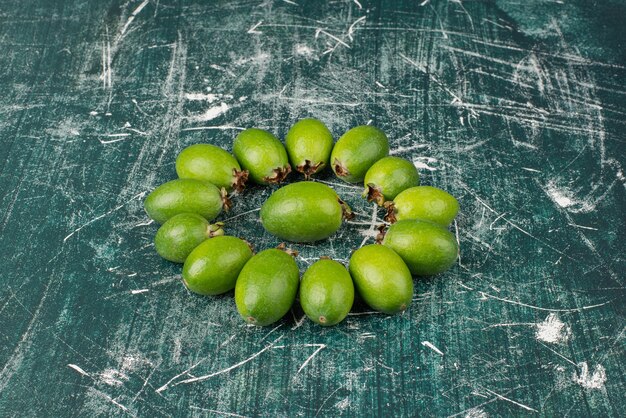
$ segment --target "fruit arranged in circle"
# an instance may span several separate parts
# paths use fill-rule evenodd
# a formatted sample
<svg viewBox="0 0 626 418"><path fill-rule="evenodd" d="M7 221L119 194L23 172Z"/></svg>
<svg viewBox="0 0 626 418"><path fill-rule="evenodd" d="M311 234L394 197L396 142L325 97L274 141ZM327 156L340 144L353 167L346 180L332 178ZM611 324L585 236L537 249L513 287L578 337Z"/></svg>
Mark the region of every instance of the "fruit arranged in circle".
<svg viewBox="0 0 626 418"><path fill-rule="evenodd" d="M385 201L392 200L401 192L409 188L419 185L419 174L417 168L411 162L401 158L392 156L388 156L379 160L372 165L367 172L364 179L365 190L364 195L368 201L374 201L381 207Z"/></svg>
<svg viewBox="0 0 626 418"><path fill-rule="evenodd" d="M344 134L337 142L332 151L330 159L332 169L339 178L347 182L351 183L362 182L367 171L375 162L388 155L389 151L389 146L387 136L379 129L375 127L367 125L362 125L351 129Z"/></svg>
<svg viewBox="0 0 626 418"><path fill-rule="evenodd" d="M156 234L154 242L157 253L162 257L172 262L183 263L192 250L208 238L224 234L221 223L211 225L205 218L199 215L191 213L183 213L174 216L165 222L159 229Z"/></svg>
<svg viewBox="0 0 626 418"><path fill-rule="evenodd" d="M218 236L203 242L192 251L187 258L183 267L182 277L184 283L189 290L202 295L216 295L224 293L234 288L239 274L246 263L254 256L248 243L242 239L230 236Z"/></svg>
<svg viewBox="0 0 626 418"><path fill-rule="evenodd" d="M295 299L299 282L299 269L292 256L286 252L279 249L267 249L253 256L244 266L237 279L235 289L235 300L237 309L243 319L248 323L261 326L269 325L281 319L290 309Z"/></svg>
<svg viewBox="0 0 626 418"><path fill-rule="evenodd" d="M349 272L353 279L357 291L364 301L372 308L383 313L392 314L403 311L411 304L413 292L413 285L411 273L400 256L390 248L379 244L372 244L361 247L352 254L349 264Z"/></svg>
<svg viewBox="0 0 626 418"><path fill-rule="evenodd" d="M453 196L441 189L430 186L417 186L405 190L397 195L393 201L385 203L387 210L385 221L393 223L397 221L409 219L421 219L428 220L446 227L453 221L459 210L459 205L457 200Z"/></svg>
<svg viewBox="0 0 626 418"><path fill-rule="evenodd" d="M453 234L440 225L426 220L401 220L390 226L382 242L383 245L395 251L405 262L413 275L426 276L442 273L451 267L456 261L458 254L458 246Z"/></svg>
<svg viewBox="0 0 626 418"><path fill-rule="evenodd" d="M144 208L149 217L158 223L162 224L173 216L183 213L194 213L199 215L210 221L214 219L220 214L223 208L228 209L230 204L224 189L220 190L215 185L197 180L191 179L177 179L165 183L159 186L148 195L144 202Z"/></svg>
<svg viewBox="0 0 626 418"><path fill-rule="evenodd" d="M346 317L352 306L354 299L354 286L350 275L347 270L341 263L328 259L320 259L311 265L303 275L300 285L299 295L300 303L307 317L314 322L324 326L330 326L339 323Z"/></svg>
<svg viewBox="0 0 626 418"><path fill-rule="evenodd" d="M240 132L234 141L233 148L233 153L243 168L249 171L249 177L258 184L264 185L281 183L291 171L286 150L282 143L272 134L264 130L254 128L250 128Z"/></svg>
<svg viewBox="0 0 626 418"><path fill-rule="evenodd" d="M342 224L342 217L347 208L333 189L321 183L308 181L304 181L287 185L275 191L261 207L260 218L264 228L272 234L282 239L295 242L313 242L327 238L335 233Z"/></svg>
<svg viewBox="0 0 626 418"><path fill-rule="evenodd" d="M325 125L320 121L316 119L302 119L293 125L285 137L285 144L291 164L298 172L303 173L306 179L328 166L333 145L333 138L331 133Z"/></svg>
<svg viewBox="0 0 626 418"><path fill-rule="evenodd" d="M246 182L248 178L248 172L242 169L234 156L221 148L210 144L196 144L183 149L178 156L176 160L176 172L180 178L189 178L203 181L211 183L220 188L224 188L228 191L236 190L238 192L243 191Z"/></svg>

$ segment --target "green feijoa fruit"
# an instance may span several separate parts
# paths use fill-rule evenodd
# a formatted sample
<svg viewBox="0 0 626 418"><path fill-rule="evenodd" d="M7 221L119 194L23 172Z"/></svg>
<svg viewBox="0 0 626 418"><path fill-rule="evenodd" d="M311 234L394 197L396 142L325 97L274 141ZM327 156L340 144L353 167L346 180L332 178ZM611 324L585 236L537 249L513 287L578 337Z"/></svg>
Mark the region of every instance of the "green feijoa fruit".
<svg viewBox="0 0 626 418"><path fill-rule="evenodd" d="M368 170L375 162L388 155L389 151L389 146L387 136L379 129L375 127L367 125L363 125L351 129L344 134L337 142L332 151L330 159L332 169L338 177L347 182L354 183L363 181L365 175Z"/></svg>
<svg viewBox="0 0 626 418"><path fill-rule="evenodd" d="M255 182L262 185L281 183L291 171L286 150L282 143L272 134L264 130L254 128L250 128L239 133L234 142L233 147L234 154L243 168L249 171L250 178Z"/></svg>
<svg viewBox="0 0 626 418"><path fill-rule="evenodd" d="M369 201L375 201L378 205L382 206L385 201L393 200L399 193L409 188L419 185L419 176L418 171L414 164L404 159L392 156L388 156L381 159L372 165L365 175L364 182L365 187L364 196Z"/></svg>
<svg viewBox="0 0 626 418"><path fill-rule="evenodd" d="M330 154L333 147L333 141L332 134L322 122L316 119L302 119L293 125L287 134L285 140L285 144L291 164L297 171L303 173L307 180L310 176L322 170L329 164Z"/></svg>
<svg viewBox="0 0 626 418"><path fill-rule="evenodd" d="M324 326L330 326L339 323L346 317L352 306L354 299L354 286L350 275L345 267L338 262L328 259L320 259L307 269L302 278L299 291L300 303L306 315L314 322Z"/></svg>
<svg viewBox="0 0 626 418"><path fill-rule="evenodd" d="M204 218L199 215L191 213L182 213L174 216L165 222L159 229L156 234L154 242L157 253L162 257L172 262L183 263L191 251L208 238L219 235L223 235L223 224L219 223L212 225Z"/></svg>
<svg viewBox="0 0 626 418"><path fill-rule="evenodd" d="M295 299L299 282L299 269L293 257L286 252L278 249L267 249L254 256L245 264L238 277L235 288L235 300L238 311L244 320L251 324L262 326L270 325L283 317L290 309Z"/></svg>
<svg viewBox="0 0 626 418"><path fill-rule="evenodd" d="M342 216L350 217L349 209L339 198L333 189L318 182L305 181L287 185L275 191L262 206L260 213L260 218L263 226L270 233L282 239L295 242L313 242L327 238L336 232L342 224Z"/></svg>
<svg viewBox="0 0 626 418"><path fill-rule="evenodd" d="M435 223L425 220L402 220L392 225L387 232L382 242L384 246L391 248L401 257L414 275L427 276L441 273L448 269L455 263L458 253L458 246L453 234L443 227Z"/></svg>
<svg viewBox="0 0 626 418"><path fill-rule="evenodd" d="M158 223L162 224L170 218L178 214L185 213L194 213L200 215L209 221L214 219L224 209L228 210L230 203L223 188L222 191L212 184L192 179L178 179L170 181L159 186L148 195L144 202L144 207L149 217Z"/></svg>
<svg viewBox="0 0 626 418"><path fill-rule="evenodd" d="M453 196L441 189L429 186L419 186L409 188L398 194L392 202L386 202L387 214L384 220L392 223L397 221L409 219L423 219L431 221L446 227L453 221L459 210L459 205L457 200Z"/></svg>
<svg viewBox="0 0 626 418"><path fill-rule="evenodd" d="M228 191L235 190L239 192L243 191L246 182L248 178L248 171L242 170L235 157L221 148L210 144L196 144L183 149L178 156L176 160L176 172L180 178L189 178L208 182L213 184L219 188L224 188Z"/></svg>
<svg viewBox="0 0 626 418"><path fill-rule="evenodd" d="M234 288L238 276L244 266L253 256L252 250L247 242L239 238L230 236L217 236L203 242L191 252L184 263L182 275L184 284L189 290L202 295L216 295L224 293Z"/></svg>
<svg viewBox="0 0 626 418"><path fill-rule="evenodd" d="M411 304L413 292L413 284L410 271L400 256L390 248L377 244L370 244L362 247L354 252L350 258L349 269L358 293L367 304L372 308L383 313L392 314L403 311Z"/></svg>

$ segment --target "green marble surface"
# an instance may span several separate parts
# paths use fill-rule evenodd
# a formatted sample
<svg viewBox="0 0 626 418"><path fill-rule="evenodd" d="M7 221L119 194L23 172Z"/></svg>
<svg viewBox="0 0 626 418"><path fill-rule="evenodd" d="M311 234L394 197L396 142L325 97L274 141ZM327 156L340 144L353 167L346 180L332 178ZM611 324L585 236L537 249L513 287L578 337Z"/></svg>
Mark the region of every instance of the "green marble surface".
<svg viewBox="0 0 626 418"><path fill-rule="evenodd" d="M626 413L624 364L626 197L626 43L623 28L626 5L623 1L467 1L267 0L218 1L5 0L0 3L0 416L246 416L280 417L397 416L518 416L623 417ZM336 138L352 126L371 122L388 132L393 154L413 160L426 184L442 187L458 197L462 210L453 229L462 245L460 262L444 275L417 281L413 305L401 316L383 316L360 306L339 326L324 329L305 319L297 305L281 322L267 328L246 327L237 314L231 294L207 299L188 293L180 281L181 267L158 258L152 243L157 227L149 222L141 207L145 193L175 176L174 157L188 144L206 142L229 148L239 129L255 126L270 130L282 138L293 123L304 116L322 118ZM333 185L358 214L333 237L316 245L295 245L301 270L322 254L345 262L353 249L370 241L383 216L360 198L361 188L343 184L327 173L319 179ZM253 186L235 200L232 212L221 217L230 234L247 237L259 250L279 244L258 223L258 209L272 190Z"/></svg>

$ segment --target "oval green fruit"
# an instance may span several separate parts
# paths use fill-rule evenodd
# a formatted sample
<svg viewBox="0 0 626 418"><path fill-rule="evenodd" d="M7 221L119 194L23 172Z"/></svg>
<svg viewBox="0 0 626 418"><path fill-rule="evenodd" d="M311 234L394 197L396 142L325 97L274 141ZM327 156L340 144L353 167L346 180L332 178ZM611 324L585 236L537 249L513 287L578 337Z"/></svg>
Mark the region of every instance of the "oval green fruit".
<svg viewBox="0 0 626 418"><path fill-rule="evenodd" d="M349 264L349 270L358 293L367 304L372 308L383 313L392 314L403 311L411 304L413 292L413 284L411 274L407 266L399 255L389 248L378 244L372 244L361 247L352 254Z"/></svg>
<svg viewBox="0 0 626 418"><path fill-rule="evenodd" d="M417 186L405 190L397 195L393 201L386 204L388 211L385 220L392 223L396 221L411 219L424 219L441 225L447 227L453 221L459 210L459 205L457 200L453 196L441 189L430 186Z"/></svg>
<svg viewBox="0 0 626 418"><path fill-rule="evenodd" d="M211 225L206 219L199 215L191 213L183 213L172 217L163 224L159 229L156 234L154 242L157 253L162 257L172 262L183 263L191 251L208 238L219 235L223 235L222 223Z"/></svg>
<svg viewBox="0 0 626 418"><path fill-rule="evenodd" d="M342 224L343 209L342 202L332 188L317 182L304 181L290 184L279 189L272 194L262 206L260 216L262 224L268 232L282 239L295 242L313 242L327 238L336 232Z"/></svg>
<svg viewBox="0 0 626 418"><path fill-rule="evenodd" d="M246 241L232 236L217 236L203 242L192 251L187 258L183 267L182 277L184 283L189 290L202 295L216 295L224 293L234 288L238 277L245 264L250 260L253 255L251 248Z"/></svg>
<svg viewBox="0 0 626 418"><path fill-rule="evenodd" d="M411 162L401 158L392 156L388 156L381 159L374 163L367 172L364 179L365 190L364 195L370 201L375 201L378 205L382 206L385 201L393 200L399 193L409 188L419 185L419 174L417 168Z"/></svg>
<svg viewBox="0 0 626 418"><path fill-rule="evenodd" d="M290 309L295 299L299 282L299 269L293 257L285 252L278 249L269 249L261 252L251 258L245 265L240 273L235 286L235 300L238 311L244 320L251 324L262 326L270 325L283 317Z"/></svg>
<svg viewBox="0 0 626 418"><path fill-rule="evenodd" d="M387 136L379 129L375 127L367 125L362 125L349 130L338 140L333 149L330 158L332 169L338 177L347 182L354 183L363 181L367 171L375 162L388 155L389 151L389 146Z"/></svg>
<svg viewBox="0 0 626 418"><path fill-rule="evenodd" d="M233 150L235 156L243 168L249 171L250 178L255 182L262 185L281 183L291 171L286 150L282 143L272 134L264 130L254 128L250 128L240 132L234 141Z"/></svg>
<svg viewBox="0 0 626 418"><path fill-rule="evenodd" d="M345 267L338 262L328 259L320 259L307 269L302 278L299 291L300 303L307 317L314 322L324 326L334 325L342 321L350 311L354 300L354 286L350 275Z"/></svg>
<svg viewBox="0 0 626 418"><path fill-rule="evenodd" d="M458 253L458 246L453 234L443 227L435 223L424 220L402 220L392 225L387 232L382 242L384 246L391 248L401 257L414 275L427 276L441 273L448 269L455 263Z"/></svg>
<svg viewBox="0 0 626 418"><path fill-rule="evenodd" d="M180 178L189 178L203 181L211 183L220 188L224 188L228 191L235 190L239 192L243 191L248 177L248 171L242 170L235 157L221 148L210 144L196 144L183 149L178 156L176 160L176 172Z"/></svg>
<svg viewBox="0 0 626 418"><path fill-rule="evenodd" d="M331 133L325 125L320 121L316 119L302 119L293 125L285 137L285 144L291 164L297 171L303 173L306 180L312 175L322 170L329 164L330 154L333 147L333 138Z"/></svg>
<svg viewBox="0 0 626 418"><path fill-rule="evenodd" d="M223 207L228 208L229 202L226 196L225 190L220 191L217 187L212 184L192 179L179 179L170 181L159 186L148 195L144 202L144 208L149 217L155 221L161 224L177 214L186 213L194 213L199 215L210 221L214 219L221 212Z"/></svg>

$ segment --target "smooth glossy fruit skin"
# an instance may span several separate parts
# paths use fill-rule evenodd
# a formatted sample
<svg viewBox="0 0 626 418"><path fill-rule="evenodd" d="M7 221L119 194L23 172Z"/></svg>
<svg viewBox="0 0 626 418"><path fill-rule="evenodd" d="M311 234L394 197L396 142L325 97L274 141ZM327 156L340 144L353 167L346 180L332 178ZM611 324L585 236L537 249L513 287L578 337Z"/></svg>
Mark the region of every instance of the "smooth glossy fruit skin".
<svg viewBox="0 0 626 418"><path fill-rule="evenodd" d="M342 223L342 208L337 195L333 189L321 183L307 181L290 184L279 189L272 194L262 206L260 214L261 221L265 229L270 233L282 239L294 242L313 242L327 238L335 233L340 227Z"/></svg>
<svg viewBox="0 0 626 418"><path fill-rule="evenodd" d="M158 223L162 224L173 216L183 213L195 213L202 216L209 221L213 220L222 211L223 203L222 195L219 189L212 184L192 179L179 179L170 181L159 186L147 196L144 202L144 207L149 217Z"/></svg>
<svg viewBox="0 0 626 418"><path fill-rule="evenodd" d="M250 128L240 132L234 141L233 150L235 156L243 168L249 171L250 178L257 183L263 185L280 183L284 180L291 170L291 166L289 165L287 153L282 143L272 134L264 130L254 128Z"/></svg>
<svg viewBox="0 0 626 418"><path fill-rule="evenodd" d="M347 182L354 183L363 181L367 171L375 162L388 155L389 151L389 146L387 137L381 130L375 127L367 125L362 125L351 129L344 134L337 142L332 151L330 159L332 169L338 177Z"/></svg>
<svg viewBox="0 0 626 418"><path fill-rule="evenodd" d="M285 144L291 164L297 171L303 173L307 179L312 175L322 170L329 165L330 156L333 146L333 138L331 133L325 125L320 121L316 119L302 119L293 125L285 137Z"/></svg>
<svg viewBox="0 0 626 418"><path fill-rule="evenodd" d="M458 246L453 234L440 225L424 220L402 220L392 225L387 232L382 242L383 245L392 249L401 257L409 268L412 274L420 276L428 276L438 274L447 270L455 263L458 253Z"/></svg>
<svg viewBox="0 0 626 418"><path fill-rule="evenodd" d="M156 250L159 255L167 260L178 263L183 263L192 250L208 238L214 235L222 235L223 231L219 224L214 225L210 225L208 221L200 215L189 213L183 213L172 217L163 224L157 232L154 241Z"/></svg>
<svg viewBox="0 0 626 418"><path fill-rule="evenodd" d="M328 259L320 259L309 267L303 275L300 285L299 295L300 303L307 317L314 322L324 326L331 326L340 322L347 316L354 302L354 287L351 276L347 270L341 263Z"/></svg>
<svg viewBox="0 0 626 418"><path fill-rule="evenodd" d="M249 260L243 268L237 280L235 288L235 300L238 311L244 320L251 324L262 326L270 325L283 317L290 309L295 299L299 282L299 269L292 256L283 251L276 249L269 249L260 252Z"/></svg>
<svg viewBox="0 0 626 418"><path fill-rule="evenodd" d="M365 190L364 194L368 197L368 201L376 201L381 207L385 201L392 200L401 192L409 188L419 185L419 174L417 169L414 164L409 161L402 158L391 156L387 156L374 163L367 172L364 179Z"/></svg>
<svg viewBox="0 0 626 418"><path fill-rule="evenodd" d="M429 186L416 186L408 189L397 195L393 202L393 214L397 221L409 219L423 219L431 221L446 227L453 221L459 210L459 203L453 196L441 189ZM393 222L393 218L388 220Z"/></svg>
<svg viewBox="0 0 626 418"><path fill-rule="evenodd" d="M210 144L196 144L183 149L178 156L176 160L176 172L180 178L189 178L208 182L213 184L219 188L224 188L228 191L235 189L242 192L248 174L242 170L235 157L221 148Z"/></svg>
<svg viewBox="0 0 626 418"><path fill-rule="evenodd" d="M189 290L202 295L216 295L224 293L234 288L237 279L245 264L252 258L253 254L247 242L233 236L217 236L203 242L192 251L187 258L183 267L182 277L184 283Z"/></svg>
<svg viewBox="0 0 626 418"><path fill-rule="evenodd" d="M352 254L349 264L349 270L358 293L367 304L372 308L383 313L392 314L403 311L411 304L413 293L413 284L411 274L406 264L392 249L378 244L372 244L361 247Z"/></svg>

